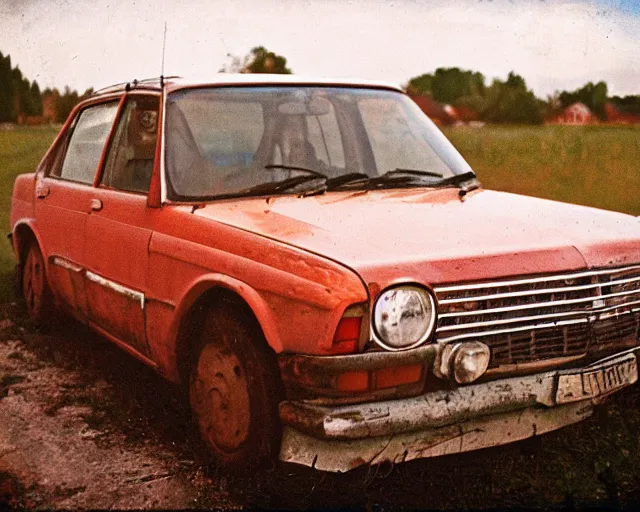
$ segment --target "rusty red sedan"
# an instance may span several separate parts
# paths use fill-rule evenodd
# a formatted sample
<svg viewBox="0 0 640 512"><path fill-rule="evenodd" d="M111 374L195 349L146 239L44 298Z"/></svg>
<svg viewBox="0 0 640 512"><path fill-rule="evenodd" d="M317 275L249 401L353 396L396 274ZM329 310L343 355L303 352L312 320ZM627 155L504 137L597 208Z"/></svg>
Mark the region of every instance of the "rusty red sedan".
<svg viewBox="0 0 640 512"><path fill-rule="evenodd" d="M346 471L358 466L450 454L503 444L557 429L589 417L595 404L637 381L640 319L640 221L627 215L482 189L470 167L437 128L398 87L387 83L223 74L205 83L166 78L127 83L101 90L77 106L35 172L17 177L11 207L11 237L28 314L41 324L66 311L174 382L186 387L198 428L213 460L223 467L251 466L272 457L329 471Z"/></svg>

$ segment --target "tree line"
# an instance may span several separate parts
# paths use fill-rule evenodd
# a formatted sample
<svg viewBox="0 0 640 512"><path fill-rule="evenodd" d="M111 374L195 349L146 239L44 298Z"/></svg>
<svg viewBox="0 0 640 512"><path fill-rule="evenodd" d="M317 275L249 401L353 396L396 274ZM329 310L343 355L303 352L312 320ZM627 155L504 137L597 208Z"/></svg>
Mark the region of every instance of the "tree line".
<svg viewBox="0 0 640 512"><path fill-rule="evenodd" d="M640 116L640 94L622 97L616 96L609 97L607 84L603 81L595 83L590 82L575 90L557 92L544 100L537 98L527 86L524 78L513 72L509 73L506 80L494 79L490 85L485 85L485 78L481 73L455 68L439 68L433 73L424 74L410 79L406 87L407 91L411 94L427 95L441 103L468 107L474 110L483 121L499 123L513 123L540 124L547 118L557 115L569 106L577 102L584 103L600 120L606 120L606 104L611 102L619 111Z"/></svg>
<svg viewBox="0 0 640 512"><path fill-rule="evenodd" d="M10 55L4 55L0 51L0 122L16 122L23 121L29 118L39 118L44 121L60 123L64 122L75 105L79 101L93 92L90 88L82 94L66 86L61 93L57 88L41 90L37 81L31 81L23 75L18 66L13 67Z"/></svg>
<svg viewBox="0 0 640 512"><path fill-rule="evenodd" d="M411 78L404 88L409 94L429 96L441 104L449 104L455 107L465 107L475 112L480 120L497 123L539 124L576 102L584 103L599 119L606 120L605 104L611 103L621 112L640 116L640 95L618 96L609 97L607 84L602 81L595 83L589 82L577 90L557 92L543 100L537 97L527 86L525 78L511 71L505 80L495 79L488 86L483 73L453 67L436 69L434 73L427 73ZM43 116L50 122L63 122L76 103L93 92L90 88L82 94L66 86L62 92L48 88L41 92L37 81L30 82L17 67L12 67L10 56L4 56L0 51L0 122L17 122L23 117ZM227 61L219 72L292 74L285 57L258 45L243 57L228 55Z"/></svg>

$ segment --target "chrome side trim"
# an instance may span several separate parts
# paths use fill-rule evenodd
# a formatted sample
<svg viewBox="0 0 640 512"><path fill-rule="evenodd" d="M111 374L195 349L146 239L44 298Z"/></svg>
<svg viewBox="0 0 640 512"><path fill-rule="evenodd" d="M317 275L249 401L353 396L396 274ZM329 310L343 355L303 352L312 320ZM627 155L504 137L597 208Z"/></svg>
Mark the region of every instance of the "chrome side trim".
<svg viewBox="0 0 640 512"><path fill-rule="evenodd" d="M68 270L79 273L84 269L82 267L68 260L56 256L51 259L52 263L57 265Z"/></svg>
<svg viewBox="0 0 640 512"><path fill-rule="evenodd" d="M439 301L439 304L443 305L456 303L482 301L488 300L535 295L561 293L579 291L592 289L596 290L605 286L608 287L636 282L640 283L640 277L636 277L617 281L569 287L526 290L515 292L467 297L452 299L444 299ZM634 294L634 289L626 293ZM636 291L640 292L640 285ZM599 297L599 295L594 295L594 297ZM496 285L498 288L500 285Z"/></svg>
<svg viewBox="0 0 640 512"><path fill-rule="evenodd" d="M112 290L140 303L141 309L144 309L145 303L145 297L143 293L131 289L107 279L106 279L99 275L87 270L86 275L87 279Z"/></svg>
<svg viewBox="0 0 640 512"><path fill-rule="evenodd" d="M490 331L476 332L462 334L453 336L446 338L438 338L438 342L447 343L460 339L473 338L477 338L495 335L526 331L537 330L562 326L573 325L588 323L588 319L584 318L584 319L571 320L554 322L550 323L536 324L513 328Z"/></svg>
<svg viewBox="0 0 640 512"><path fill-rule="evenodd" d="M560 274L534 278L506 281L496 281L472 284L438 287L434 287L435 294L453 291L459 291L497 287L523 285L543 282L567 280L620 273L629 271L640 270L640 264L627 267L577 273L571 274Z"/></svg>

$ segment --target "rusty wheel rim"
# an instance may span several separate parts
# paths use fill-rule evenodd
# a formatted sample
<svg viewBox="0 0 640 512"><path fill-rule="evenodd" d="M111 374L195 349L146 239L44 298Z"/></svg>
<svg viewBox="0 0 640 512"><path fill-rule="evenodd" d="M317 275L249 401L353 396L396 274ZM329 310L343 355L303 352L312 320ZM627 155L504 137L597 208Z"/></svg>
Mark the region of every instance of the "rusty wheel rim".
<svg viewBox="0 0 640 512"><path fill-rule="evenodd" d="M230 453L237 449L248 437L250 421L250 402L244 370L239 359L224 346L209 344L204 347L200 355L190 390L191 404L197 419L201 434L208 443L222 452Z"/></svg>
<svg viewBox="0 0 640 512"><path fill-rule="evenodd" d="M40 311L42 302L42 298L44 287L44 266L42 260L37 253L35 249L29 251L23 270L23 292L28 313L33 317L37 317Z"/></svg>

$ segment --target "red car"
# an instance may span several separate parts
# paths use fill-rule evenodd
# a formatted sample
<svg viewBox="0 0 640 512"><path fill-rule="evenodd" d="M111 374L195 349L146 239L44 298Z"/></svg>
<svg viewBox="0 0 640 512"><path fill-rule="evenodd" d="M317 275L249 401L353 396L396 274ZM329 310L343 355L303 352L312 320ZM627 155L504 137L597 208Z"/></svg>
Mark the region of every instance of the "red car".
<svg viewBox="0 0 640 512"><path fill-rule="evenodd" d="M640 221L631 216L482 189L467 163L417 106L398 87L383 83L305 79L285 76L221 74L210 82L190 82L175 78L134 82L103 89L76 107L36 171L16 178L11 213L12 241L28 313L39 323L64 309L172 381L187 386L194 415L212 457L223 466L254 464L269 456L330 471L346 471L357 466L461 452L510 442L566 426L590 415L594 404L637 380L640 319Z"/></svg>

